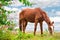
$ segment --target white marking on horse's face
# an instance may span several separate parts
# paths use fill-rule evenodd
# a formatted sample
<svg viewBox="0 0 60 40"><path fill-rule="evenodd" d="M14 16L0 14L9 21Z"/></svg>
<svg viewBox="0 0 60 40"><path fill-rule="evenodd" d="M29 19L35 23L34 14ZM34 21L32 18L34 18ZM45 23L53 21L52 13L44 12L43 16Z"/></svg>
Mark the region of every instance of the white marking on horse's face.
<svg viewBox="0 0 60 40"><path fill-rule="evenodd" d="M54 26L51 26L51 28L54 35Z"/></svg>
<svg viewBox="0 0 60 40"><path fill-rule="evenodd" d="M52 31L54 29L52 25L51 27Z"/></svg>

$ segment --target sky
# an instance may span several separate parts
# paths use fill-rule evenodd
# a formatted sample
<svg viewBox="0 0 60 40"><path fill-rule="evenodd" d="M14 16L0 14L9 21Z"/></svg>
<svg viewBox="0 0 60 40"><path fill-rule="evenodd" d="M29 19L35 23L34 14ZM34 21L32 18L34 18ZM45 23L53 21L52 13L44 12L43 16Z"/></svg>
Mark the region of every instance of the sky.
<svg viewBox="0 0 60 40"><path fill-rule="evenodd" d="M9 17L10 18L10 21L12 19L14 22L18 24L16 26L18 26L19 14L22 11L22 9L25 9L25 8L35 8L38 7L45 11L50 18L51 21L54 21L56 27L58 26L58 29L60 25L59 23L60 23L60 0L29 0L30 3L32 3L32 6L25 6L20 2L18 0L13 0L13 1L11 1L12 3L11 5L8 6L4 6L4 8L5 10L9 10L9 11L17 11L15 13L11 13ZM29 23L29 25L28 26L32 25L31 26L35 26ZM45 22L44 22L45 23ZM44 24L45 25L45 24ZM28 28L28 27L27 28ZM38 27L39 28L39 27ZM28 29L27 30L28 30Z"/></svg>

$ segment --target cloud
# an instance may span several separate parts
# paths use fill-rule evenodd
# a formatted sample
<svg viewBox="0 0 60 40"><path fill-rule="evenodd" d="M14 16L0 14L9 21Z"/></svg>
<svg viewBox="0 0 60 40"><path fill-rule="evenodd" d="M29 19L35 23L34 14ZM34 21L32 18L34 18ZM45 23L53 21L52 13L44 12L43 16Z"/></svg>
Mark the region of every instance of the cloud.
<svg viewBox="0 0 60 40"><path fill-rule="evenodd" d="M5 6L3 8L8 11L19 11L19 9L17 8L12 8Z"/></svg>
<svg viewBox="0 0 60 40"><path fill-rule="evenodd" d="M16 8L12 8L11 10L14 11L18 11L20 9Z"/></svg>
<svg viewBox="0 0 60 40"><path fill-rule="evenodd" d="M59 6L60 2L60 0L36 0L38 1L34 0L31 0L29 1L36 5L39 5L35 7L44 7L42 8L48 7Z"/></svg>
<svg viewBox="0 0 60 40"><path fill-rule="evenodd" d="M60 22L60 17L50 17L50 20L56 22Z"/></svg>
<svg viewBox="0 0 60 40"><path fill-rule="evenodd" d="M14 0L10 2L12 2L13 3L9 6L20 6L24 4L18 1L20 0Z"/></svg>
<svg viewBox="0 0 60 40"><path fill-rule="evenodd" d="M43 8L50 7L59 6L60 4L60 0L36 0L38 1L34 0L28 0L34 5L31 7L38 7ZM11 5L9 6L15 6L13 7L22 6L24 5L20 2L18 1L20 0L13 0Z"/></svg>
<svg viewBox="0 0 60 40"><path fill-rule="evenodd" d="M4 6L3 8L8 11L12 10L11 9L11 8Z"/></svg>
<svg viewBox="0 0 60 40"><path fill-rule="evenodd" d="M60 11L58 11L57 10L56 15L60 16Z"/></svg>

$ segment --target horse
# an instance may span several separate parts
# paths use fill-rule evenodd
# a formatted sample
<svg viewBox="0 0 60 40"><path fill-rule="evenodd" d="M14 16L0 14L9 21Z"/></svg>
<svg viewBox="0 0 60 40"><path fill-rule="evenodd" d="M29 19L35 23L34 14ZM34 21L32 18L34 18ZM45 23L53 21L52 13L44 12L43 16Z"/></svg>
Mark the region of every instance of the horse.
<svg viewBox="0 0 60 40"><path fill-rule="evenodd" d="M44 20L46 23L47 23L49 32L52 36L53 33L54 25L53 26L54 22L51 22L51 21L48 16L47 13L40 8L35 8L33 9L29 8L25 8L27 9L23 9L19 14L19 24L20 32L21 30L24 34L25 32L25 30L28 22L35 23L34 28L34 36L36 34L37 24L39 23L40 24L41 34L43 34L43 26L42 28L43 24L42 26Z"/></svg>

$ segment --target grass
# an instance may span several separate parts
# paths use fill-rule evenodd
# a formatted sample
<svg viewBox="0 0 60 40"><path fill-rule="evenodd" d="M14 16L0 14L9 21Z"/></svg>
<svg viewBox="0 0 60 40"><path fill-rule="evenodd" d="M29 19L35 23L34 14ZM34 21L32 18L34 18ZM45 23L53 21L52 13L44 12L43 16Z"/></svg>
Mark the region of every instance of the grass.
<svg viewBox="0 0 60 40"><path fill-rule="evenodd" d="M18 30L16 31L4 30L0 30L0 40L60 40L60 32L55 32L54 35L50 35L49 33L45 32L44 32L43 36L41 36L40 32L36 32L36 33L35 37L32 32L28 32L24 34Z"/></svg>
<svg viewBox="0 0 60 40"><path fill-rule="evenodd" d="M43 36L40 35L40 33L37 33L34 37L33 33L27 33L25 34L29 34L29 38L27 39L21 39L24 40L60 40L60 32L55 32L54 35L49 35L49 33L44 32Z"/></svg>

